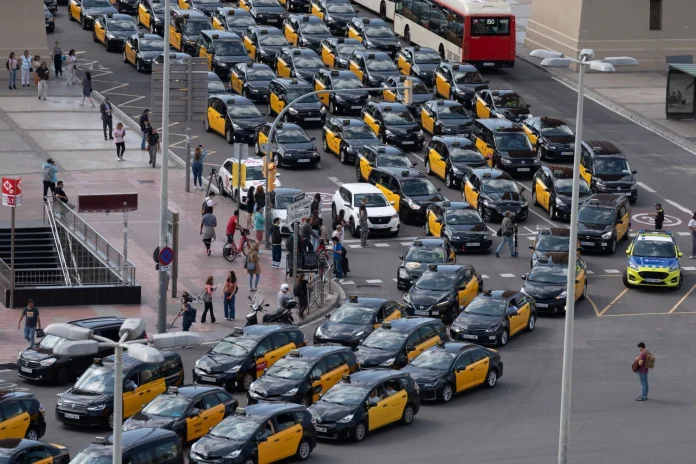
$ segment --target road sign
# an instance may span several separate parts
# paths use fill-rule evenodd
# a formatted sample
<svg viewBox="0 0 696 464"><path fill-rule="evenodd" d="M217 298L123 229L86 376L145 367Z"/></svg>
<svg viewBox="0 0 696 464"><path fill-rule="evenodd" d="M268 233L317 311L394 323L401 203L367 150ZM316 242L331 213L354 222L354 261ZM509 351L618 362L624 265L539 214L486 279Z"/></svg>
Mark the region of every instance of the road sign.
<svg viewBox="0 0 696 464"><path fill-rule="evenodd" d="M174 253L171 247L163 247L159 254L159 263L164 266L167 266L171 264L174 258Z"/></svg>
<svg viewBox="0 0 696 464"><path fill-rule="evenodd" d="M312 198L306 197L289 205L287 209L287 224L291 224L299 221L301 218L310 216L310 210L312 202Z"/></svg>
<svg viewBox="0 0 696 464"><path fill-rule="evenodd" d="M2 177L2 203L4 206L15 207L21 206L22 202L22 184L21 177L12 177L10 178Z"/></svg>

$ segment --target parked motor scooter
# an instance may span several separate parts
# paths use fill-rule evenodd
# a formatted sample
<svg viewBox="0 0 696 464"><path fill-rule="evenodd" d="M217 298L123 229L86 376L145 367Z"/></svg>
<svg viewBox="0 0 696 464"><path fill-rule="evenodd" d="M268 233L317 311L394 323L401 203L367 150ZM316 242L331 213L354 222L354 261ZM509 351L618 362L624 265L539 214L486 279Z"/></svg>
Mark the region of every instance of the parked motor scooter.
<svg viewBox="0 0 696 464"><path fill-rule="evenodd" d="M262 319L264 323L294 324L294 319L292 315L292 311L297 305L297 301L294 299L287 299L282 301L282 306L278 308L274 314L265 314Z"/></svg>
<svg viewBox="0 0 696 464"><path fill-rule="evenodd" d="M268 307L271 305L266 303L262 296L257 293L253 298L249 296L250 303L249 305L251 309L246 316L246 322L245 327L259 324L257 314L260 312L264 312L264 307Z"/></svg>

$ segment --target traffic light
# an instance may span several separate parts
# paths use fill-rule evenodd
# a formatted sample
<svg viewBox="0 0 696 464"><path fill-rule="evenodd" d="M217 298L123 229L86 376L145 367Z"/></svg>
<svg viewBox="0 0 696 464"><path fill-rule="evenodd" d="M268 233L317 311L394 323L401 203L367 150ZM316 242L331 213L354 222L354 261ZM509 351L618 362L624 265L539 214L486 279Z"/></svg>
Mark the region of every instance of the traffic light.
<svg viewBox="0 0 696 464"><path fill-rule="evenodd" d="M268 163L267 191L271 192L274 190L275 186L276 177L277 169L275 163Z"/></svg>

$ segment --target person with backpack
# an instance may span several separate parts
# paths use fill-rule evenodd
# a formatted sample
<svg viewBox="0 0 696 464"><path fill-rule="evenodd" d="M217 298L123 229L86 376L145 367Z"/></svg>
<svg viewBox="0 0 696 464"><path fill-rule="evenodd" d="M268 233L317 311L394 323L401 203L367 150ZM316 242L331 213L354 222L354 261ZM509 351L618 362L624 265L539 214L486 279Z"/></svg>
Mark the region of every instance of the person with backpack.
<svg viewBox="0 0 696 464"><path fill-rule="evenodd" d="M11 52L8 59L6 63L6 67L8 71L9 75L8 84L8 88L11 90L16 90L16 77L17 71L20 66L19 62L15 58L15 53Z"/></svg>
<svg viewBox="0 0 696 464"><path fill-rule="evenodd" d="M210 191L206 197L205 196L204 201L201 208L201 214L203 215L207 214L209 208L210 209L214 209L217 204L214 199L215 195L214 191Z"/></svg>
<svg viewBox="0 0 696 464"><path fill-rule="evenodd" d="M191 325L195 322L196 316L196 309L189 303L182 304L182 311L181 309L182 316L182 331L189 331Z"/></svg>
<svg viewBox="0 0 696 464"><path fill-rule="evenodd" d="M512 220L513 212L507 211L501 223L501 226L499 230L499 236L503 239L499 245L496 250L495 255L498 259L500 256L500 252L503 248L506 243L508 244L512 258L518 256L514 249L514 228L515 226Z"/></svg>
<svg viewBox="0 0 696 464"><path fill-rule="evenodd" d="M633 371L638 374L641 386L641 395L635 401L648 401L648 393L649 389L648 378L649 369L654 368L655 362L654 356L647 350L644 342L639 342L637 346L640 351L639 355L635 358L633 365Z"/></svg>
<svg viewBox="0 0 696 464"><path fill-rule="evenodd" d="M282 234L280 228L280 218L276 217L273 221L271 229L272 258L272 268L280 269L282 253Z"/></svg>
<svg viewBox="0 0 696 464"><path fill-rule="evenodd" d="M55 165L55 161L51 158L48 158L46 162L42 166L43 194L43 200L47 202L47 195L49 188L54 196L55 193L55 189L57 181L58 181L57 176L58 169Z"/></svg>

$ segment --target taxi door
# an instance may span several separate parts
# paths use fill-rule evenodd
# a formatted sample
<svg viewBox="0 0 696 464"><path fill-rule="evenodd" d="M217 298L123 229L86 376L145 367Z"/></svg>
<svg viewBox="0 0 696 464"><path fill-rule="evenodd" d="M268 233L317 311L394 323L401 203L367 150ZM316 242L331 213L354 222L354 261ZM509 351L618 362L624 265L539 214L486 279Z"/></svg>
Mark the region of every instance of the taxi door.
<svg viewBox="0 0 696 464"><path fill-rule="evenodd" d="M382 91L382 100L390 102L395 102L396 100L396 94L391 90L386 89Z"/></svg>
<svg viewBox="0 0 696 464"><path fill-rule="evenodd" d="M325 132L325 138L328 149L338 155L340 151L340 140L341 140L337 134L328 128L327 128Z"/></svg>
<svg viewBox="0 0 696 464"><path fill-rule="evenodd" d="M455 375L456 387L455 385L456 392L460 392L470 388L474 381L474 374L475 370L473 367L473 359L470 351L462 354L456 362L454 370Z"/></svg>
<svg viewBox="0 0 696 464"><path fill-rule="evenodd" d="M269 368L276 362L292 350L296 348L295 342L290 342L279 346L267 352L263 355L257 358L257 371L260 365L265 365L264 369ZM271 335L271 340L289 339L289 335L283 333Z"/></svg>
<svg viewBox="0 0 696 464"><path fill-rule="evenodd" d="M549 210L549 206L550 197L549 186L546 185L541 178L542 177L537 177L534 188L535 190L537 201L545 210Z"/></svg>
<svg viewBox="0 0 696 464"><path fill-rule="evenodd" d="M301 439L303 435L303 427L299 424L295 424L269 437L268 440L274 447L275 460L267 462L275 462L287 458L296 454ZM259 460L259 464L261 464L261 460Z"/></svg>
<svg viewBox="0 0 696 464"><path fill-rule="evenodd" d="M488 147L487 142L481 137L485 134L481 131L481 135L475 137L475 145L478 150L486 159L489 166L493 168L494 156L494 149Z"/></svg>
<svg viewBox="0 0 696 464"><path fill-rule="evenodd" d="M518 311L516 316L510 316L510 335L513 335L525 328L528 322L530 315L531 311L529 302L525 301L525 303L518 306Z"/></svg>
<svg viewBox="0 0 696 464"><path fill-rule="evenodd" d="M430 166L431 170L438 176L444 180L445 175L446 165L446 161L440 153L431 147L428 152L428 159Z"/></svg>
<svg viewBox="0 0 696 464"><path fill-rule="evenodd" d="M212 66L213 52L208 50L206 46L201 44L200 46L199 44L199 57L206 58L207 58L208 68L209 71L212 71Z"/></svg>
<svg viewBox="0 0 696 464"><path fill-rule="evenodd" d="M364 122L370 127L375 135L379 136L380 132L380 123L375 117L370 114L366 112L364 112L363 117Z"/></svg>
<svg viewBox="0 0 696 464"><path fill-rule="evenodd" d="M591 181L592 177L591 164L592 163L590 155L586 153L585 149L582 149L581 160L579 168L580 177L586 181L589 186L592 185Z"/></svg>
<svg viewBox="0 0 696 464"><path fill-rule="evenodd" d="M102 20L98 20L94 22L94 32L96 39L102 43L105 43L106 39L106 35L105 24L103 24L103 18Z"/></svg>
<svg viewBox="0 0 696 464"><path fill-rule="evenodd" d="M321 53L322 61L327 67L331 68L335 68L335 58L330 49L325 43L322 47Z"/></svg>
<svg viewBox="0 0 696 464"><path fill-rule="evenodd" d="M11 438L24 439L30 423L30 416L28 412L24 411L20 402L12 402L11 404L5 407L5 411L11 411L14 415L2 422L0 422L0 438Z"/></svg>
<svg viewBox="0 0 696 464"><path fill-rule="evenodd" d="M349 26L348 29L347 33L347 37L359 40L362 44L363 40L363 39L360 35L359 31L356 30L353 26Z"/></svg>
<svg viewBox="0 0 696 464"><path fill-rule="evenodd" d="M205 427L203 416L204 411L202 403L199 399L193 406L193 408L198 409L199 413L195 416L186 418L186 440L190 442L197 439L201 437L207 433L209 429Z"/></svg>
<svg viewBox="0 0 696 464"><path fill-rule="evenodd" d="M318 94L318 96L320 100L324 105L328 107L329 103L329 98L330 94L328 92L325 92ZM314 90L317 91L325 90L326 89L326 85L318 79L315 78L314 83Z"/></svg>
<svg viewBox="0 0 696 464"><path fill-rule="evenodd" d="M176 50L181 51L182 47L181 44L182 38L182 34L178 31L174 25L170 24L169 29L170 27L170 45L176 49Z"/></svg>
<svg viewBox="0 0 696 464"><path fill-rule="evenodd" d="M289 64L283 59L279 57L276 60L276 70L278 77L284 77L288 78L291 77L291 70Z"/></svg>
<svg viewBox="0 0 696 464"><path fill-rule="evenodd" d="M272 111L277 114L281 112L285 106L285 102L280 99L276 92L272 91L270 92L269 103Z"/></svg>
<svg viewBox="0 0 696 464"><path fill-rule="evenodd" d="M140 411L141 408L162 393L166 392L166 387L164 378L158 378L137 387L133 393L133 397L131 401L131 405L134 410L131 411L129 415L126 415L125 406L123 415L124 419L129 417Z"/></svg>
<svg viewBox="0 0 696 464"><path fill-rule="evenodd" d="M437 217L434 211L430 210L427 217L428 224L428 228L433 236L437 237L441 237L441 224L437 221Z"/></svg>
<svg viewBox="0 0 696 464"><path fill-rule="evenodd" d="M421 125L424 130L432 135L434 132L434 118L432 118L427 110L423 106L421 109Z"/></svg>
<svg viewBox="0 0 696 464"><path fill-rule="evenodd" d="M385 395L381 386L380 386L378 390L383 397L377 404L368 408L368 430L372 431L381 427L389 423L390 419L389 412L390 400L394 395L392 397L384 398Z"/></svg>
<svg viewBox="0 0 696 464"><path fill-rule="evenodd" d="M401 318L402 316L402 312L399 306L394 304L393 308L388 308L390 307L385 308L387 315L383 320L382 322L386 321L390 321Z"/></svg>
<svg viewBox="0 0 696 464"><path fill-rule="evenodd" d="M435 85L436 93L444 98L449 99L451 90L451 85L448 80L446 76L439 71L435 72Z"/></svg>
<svg viewBox="0 0 696 464"><path fill-rule="evenodd" d="M358 63L353 60L349 60L349 70L353 72L360 81L362 82L364 77L364 72L363 70Z"/></svg>
<svg viewBox="0 0 696 464"><path fill-rule="evenodd" d="M268 143L268 135L261 130L259 130L258 135L257 141L259 146L259 149L262 154L266 153L265 149Z"/></svg>
<svg viewBox="0 0 696 464"><path fill-rule="evenodd" d="M382 400L388 405L386 406L387 412L387 424L396 422L401 420L406 405L408 400L408 395L406 390L401 390Z"/></svg>
<svg viewBox="0 0 696 464"><path fill-rule="evenodd" d="M373 168L370 164L370 160L368 159L366 155L359 151L358 155L358 159L360 174L363 179L367 180Z"/></svg>
<svg viewBox="0 0 696 464"><path fill-rule="evenodd" d="M149 29L150 25L151 18L145 3L141 2L138 7L137 18L138 16L138 23L144 27L144 28Z"/></svg>
<svg viewBox="0 0 696 464"><path fill-rule="evenodd" d="M310 11L312 15L316 16L323 20L325 15L320 6L317 2L312 2L311 5Z"/></svg>
<svg viewBox="0 0 696 464"><path fill-rule="evenodd" d="M224 25L221 21L217 16L214 16L212 22L212 26L214 30L226 30Z"/></svg>
<svg viewBox="0 0 696 464"><path fill-rule="evenodd" d="M479 192L474 191L474 187L471 180L468 177L464 183L464 200L475 208L478 208L478 204Z"/></svg>
<svg viewBox="0 0 696 464"><path fill-rule="evenodd" d="M396 182L389 175L382 173L380 176L379 182L375 183L375 186L381 191L382 191L389 202L394 202L393 206L397 212L399 211L400 201L400 197L399 192L394 190L397 188L394 184Z"/></svg>
<svg viewBox="0 0 696 464"><path fill-rule="evenodd" d="M527 135L530 142L534 147L536 147L538 140L538 135L532 132L531 128L526 124L522 124L522 126L524 130Z"/></svg>
<svg viewBox="0 0 696 464"><path fill-rule="evenodd" d="M190 8L189 3L187 0L178 0L178 4L180 9L188 9Z"/></svg>
<svg viewBox="0 0 696 464"><path fill-rule="evenodd" d="M257 59L256 58L256 47L249 36L245 36L244 39L244 46L247 51L248 56L253 60Z"/></svg>
<svg viewBox="0 0 696 464"><path fill-rule="evenodd" d="M81 6L81 0L71 0L69 6L69 11L70 15L74 20L78 21L80 20Z"/></svg>
<svg viewBox="0 0 696 464"><path fill-rule="evenodd" d="M411 75L411 63L408 61L403 53L399 53L397 57L397 65L402 75L409 76Z"/></svg>
<svg viewBox="0 0 696 464"><path fill-rule="evenodd" d="M477 118L481 119L485 119L490 118L490 109L487 104L483 97L479 94L476 95L475 113Z"/></svg>
<svg viewBox="0 0 696 464"><path fill-rule="evenodd" d="M233 91L241 95L243 92L243 83L238 73L238 71L234 70L230 73L230 85Z"/></svg>
<svg viewBox="0 0 696 464"><path fill-rule="evenodd" d="M125 54L126 60L132 64L135 64L136 58L136 53L131 44L130 41L127 41L125 47Z"/></svg>
<svg viewBox="0 0 696 464"><path fill-rule="evenodd" d="M577 301L582 295L584 288L586 277L584 266L580 263L576 263L576 275L575 279L576 281L574 289L574 300Z"/></svg>
<svg viewBox="0 0 696 464"><path fill-rule="evenodd" d="M284 34L286 39L293 47L297 47L298 35L291 25L290 22L287 22L284 27Z"/></svg>
<svg viewBox="0 0 696 464"><path fill-rule="evenodd" d="M630 225L630 211L626 205L621 206L617 215L617 222L616 226L617 232L617 241L623 238L628 234Z"/></svg>
<svg viewBox="0 0 696 464"><path fill-rule="evenodd" d="M469 367L469 372L472 373L471 380L472 382L470 386L473 387L477 386L481 384L485 381L489 368L489 358L485 356L477 361L476 361L471 365Z"/></svg>
<svg viewBox="0 0 696 464"><path fill-rule="evenodd" d="M239 0L239 7L247 11L250 11L251 7L249 3L245 0Z"/></svg>
<svg viewBox="0 0 696 464"><path fill-rule="evenodd" d="M466 306L477 296L478 292L478 280L476 276L470 275L465 275L461 281L460 279L460 287L458 291L458 302L460 306Z"/></svg>
<svg viewBox="0 0 696 464"><path fill-rule="evenodd" d="M207 115L208 119L208 123L211 129L216 132L220 134L224 135L224 126L225 122L223 116L216 110L211 106L209 106Z"/></svg>
<svg viewBox="0 0 696 464"><path fill-rule="evenodd" d="M321 390L313 395L313 402L316 402L321 394L325 393L343 378L341 376L350 374L350 370L347 364L344 363L322 375L320 380L313 383L313 387L321 386ZM327 360L322 361L327 363Z"/></svg>
<svg viewBox="0 0 696 464"><path fill-rule="evenodd" d="M222 402L216 405L203 410L201 413L201 417L203 422L203 428L204 434L214 427L223 420L225 412L225 406ZM206 398L204 398L204 406L210 406L205 404Z"/></svg>
<svg viewBox="0 0 696 464"><path fill-rule="evenodd" d="M418 329L419 337L420 342L415 345L414 349L408 352L408 360L410 361L422 353L422 352L435 345L441 340L438 334L432 335L432 329L429 325ZM431 336L422 336L427 333L431 333Z"/></svg>

